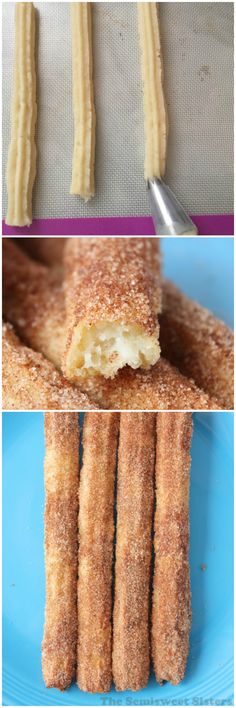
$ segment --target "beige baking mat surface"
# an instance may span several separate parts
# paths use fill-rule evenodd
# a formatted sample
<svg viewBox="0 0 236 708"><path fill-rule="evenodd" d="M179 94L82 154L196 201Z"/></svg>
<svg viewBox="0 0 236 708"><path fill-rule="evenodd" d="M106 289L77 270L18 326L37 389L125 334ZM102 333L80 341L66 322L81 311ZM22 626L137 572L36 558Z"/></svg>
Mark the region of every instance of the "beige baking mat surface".
<svg viewBox="0 0 236 708"><path fill-rule="evenodd" d="M150 210L143 175L144 148L142 94L140 74L136 2L99 2L93 4L93 32L95 95L97 119L96 152L96 197L86 205L78 198L69 195L73 142L73 129L69 3L35 2L38 12L38 108L37 141L38 151L37 176L34 191L34 218L97 216L119 216L150 214ZM160 16L165 78L165 90L170 123L167 180L188 211L195 214L233 212L233 3L215 2L172 3L160 2ZM5 170L10 131L10 114L14 28L14 3L3 3L3 216L6 212Z"/></svg>

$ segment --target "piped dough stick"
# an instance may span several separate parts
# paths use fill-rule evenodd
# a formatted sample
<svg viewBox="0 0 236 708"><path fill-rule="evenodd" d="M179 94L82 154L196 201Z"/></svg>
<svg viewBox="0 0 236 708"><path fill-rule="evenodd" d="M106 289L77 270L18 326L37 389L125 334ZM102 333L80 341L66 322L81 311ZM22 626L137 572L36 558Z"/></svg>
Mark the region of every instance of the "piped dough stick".
<svg viewBox="0 0 236 708"><path fill-rule="evenodd" d="M23 345L14 332L12 325L4 323L2 339L2 400L3 408L7 410L76 410L97 409L97 405L91 403L87 395L81 392L67 381L57 369L41 354Z"/></svg>
<svg viewBox="0 0 236 708"><path fill-rule="evenodd" d="M36 94L35 49L35 9L32 2L16 2L15 7L15 46L14 69L11 127L11 136L8 157L6 177L8 196L8 204L6 220L6 224L13 226L21 226L30 225L32 221L32 193L36 172L36 158L35 129L37 113Z"/></svg>
<svg viewBox="0 0 236 708"><path fill-rule="evenodd" d="M80 496L79 523L79 568L78 591L78 626L77 677L78 685L82 690L94 693L101 692L106 692L110 690L112 679L112 634L111 625L112 603L112 569L114 525L114 492L117 440L119 423L119 415L115 413L94 413L85 416L83 435L83 466L81 472L79 498Z"/></svg>
<svg viewBox="0 0 236 708"><path fill-rule="evenodd" d="M45 553L46 599L44 636L42 646L42 664L43 676L46 687L54 687L63 690L70 685L75 675L76 663L77 628L77 588L78 554L77 524L78 510L79 458L79 438L78 415L74 413L46 413L45 418L45 436L46 450L44 470L45 482Z"/></svg>
<svg viewBox="0 0 236 708"><path fill-rule="evenodd" d="M151 413L131 413L121 413L118 464L117 519L115 577L115 596L113 620L113 676L117 690L138 690L146 686L149 678L150 660L149 627L149 613L152 541L152 521L154 494L155 427L155 415Z"/></svg>
<svg viewBox="0 0 236 708"><path fill-rule="evenodd" d="M189 495L190 453L192 430L191 413L157 413L156 474L156 502L154 538L155 561L153 587L152 620L152 652L155 675L158 682L169 681L174 685L178 684L184 677L189 648L189 635L191 620L190 587L189 570Z"/></svg>
<svg viewBox="0 0 236 708"><path fill-rule="evenodd" d="M72 53L72 75L73 97L74 125L74 146L72 170L72 179L70 193L78 195L87 201L94 195L94 172L95 150L95 131L96 119L94 103L93 76L92 37L92 14L91 2L71 2L71 9Z"/></svg>
<svg viewBox="0 0 236 708"><path fill-rule="evenodd" d="M232 331L221 321L216 318L212 313L184 295L169 281L163 281L163 307L160 319L160 334L161 350L164 356L186 376L192 377L197 385L203 389L213 398L217 399L223 408L232 409L234 404L234 336Z"/></svg>
<svg viewBox="0 0 236 708"><path fill-rule="evenodd" d="M145 134L145 156L144 175L146 180L156 177L162 177L165 171L167 130L167 119L163 89L163 76L158 15L157 4L153 2L137 2L139 38L140 39L141 61L141 69L143 85L144 122Z"/></svg>
<svg viewBox="0 0 236 708"><path fill-rule="evenodd" d="M67 319L67 342L65 356L64 370L67 377L74 380L96 376L100 374L106 378L112 378L118 370L128 364L133 368L149 368L158 360L160 353L158 341L159 329L157 316L161 309L160 260L157 238L87 238L69 239L65 251L65 296Z"/></svg>
<svg viewBox="0 0 236 708"><path fill-rule="evenodd" d="M63 309L63 294L58 279L57 273L32 260L14 243L8 238L3 238L3 313L5 319L13 324L17 333L29 347L44 354L59 370L65 345L65 335L61 313Z"/></svg>

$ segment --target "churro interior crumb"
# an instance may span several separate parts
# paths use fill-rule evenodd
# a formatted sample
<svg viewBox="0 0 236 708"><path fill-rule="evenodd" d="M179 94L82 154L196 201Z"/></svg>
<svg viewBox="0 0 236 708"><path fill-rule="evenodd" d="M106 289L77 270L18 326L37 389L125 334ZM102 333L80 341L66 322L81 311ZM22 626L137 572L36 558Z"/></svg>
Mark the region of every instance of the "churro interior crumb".
<svg viewBox="0 0 236 708"><path fill-rule="evenodd" d="M147 369L156 363L160 355L160 350L156 333L151 335L144 333L141 326L102 321L95 324L89 327L83 324L77 327L70 346L67 359L67 376L74 378L91 375L92 376L100 374L107 378L112 378L120 368L128 365L134 369L140 368Z"/></svg>

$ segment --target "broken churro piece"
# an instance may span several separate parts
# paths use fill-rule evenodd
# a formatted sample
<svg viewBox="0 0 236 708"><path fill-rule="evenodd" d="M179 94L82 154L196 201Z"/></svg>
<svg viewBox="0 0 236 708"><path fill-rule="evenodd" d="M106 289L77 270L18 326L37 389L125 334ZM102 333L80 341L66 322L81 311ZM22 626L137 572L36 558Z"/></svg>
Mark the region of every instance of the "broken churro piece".
<svg viewBox="0 0 236 708"><path fill-rule="evenodd" d="M133 368L149 368L158 360L160 352L158 341L159 328L157 317L161 307L160 270L160 261L157 238L88 238L70 239L66 246L65 255L65 293L67 320L67 340L64 369L66 376L73 380L99 375L112 378L118 370L128 364Z"/></svg>
<svg viewBox="0 0 236 708"><path fill-rule="evenodd" d="M94 171L95 149L95 128L96 120L94 102L93 80L92 76L93 70L92 45L92 14L91 2L71 2L71 11L72 49L72 75L73 97L74 125L74 146L72 172L72 179L70 193L78 195L87 201L94 195Z"/></svg>
<svg viewBox="0 0 236 708"><path fill-rule="evenodd" d="M121 413L120 436L118 460L117 523L115 578L115 594L113 624L113 676L117 690L138 690L147 685L150 665L149 626L149 611L152 541L151 537L154 494L155 427L155 415L151 413Z"/></svg>
<svg viewBox="0 0 236 708"><path fill-rule="evenodd" d="M95 692L106 692L110 690L112 679L112 633L111 624L112 602L112 569L114 525L114 491L117 441L119 422L119 415L115 413L96 413L85 416L83 432L83 466L81 472L79 495L80 500L79 519L79 568L78 591L78 639L77 662L77 679L79 687L84 691Z"/></svg>
<svg viewBox="0 0 236 708"><path fill-rule="evenodd" d="M78 414L74 413L46 413L45 418L45 434L46 450L44 471L45 477L45 552L46 598L44 636L42 646L42 666L44 680L46 687L54 687L63 690L70 685L75 675L76 663L77 623L77 582L78 560L77 524L78 510L79 440Z"/></svg>
<svg viewBox="0 0 236 708"><path fill-rule="evenodd" d="M6 224L13 226L21 226L30 225L32 221L32 193L36 172L36 158L35 129L37 112L36 95L35 48L35 9L32 2L16 2L15 7L15 48L12 109L11 126L11 137L9 149L6 176L8 196L8 205L6 219Z"/></svg>
<svg viewBox="0 0 236 708"><path fill-rule="evenodd" d="M137 2L139 32L141 55L141 66L143 86L144 119L145 131L145 161L144 170L145 180L163 176L165 171L167 132L167 120L163 88L163 77L160 38L157 4L154 2Z"/></svg>
<svg viewBox="0 0 236 708"><path fill-rule="evenodd" d="M12 325L4 323L2 341L2 405L5 410L17 410L21 409L30 410L81 410L96 409L97 405L91 403L88 396L69 383L43 355L23 345L14 332Z"/></svg>
<svg viewBox="0 0 236 708"><path fill-rule="evenodd" d="M219 402L223 408L233 409L234 400L234 334L223 322L219 320L210 312L197 303L191 300L182 293L169 281L163 281L163 307L160 319L160 338L162 354L185 375L193 378L196 384Z"/></svg>
<svg viewBox="0 0 236 708"><path fill-rule="evenodd" d="M189 648L189 635L191 619L189 565L189 489L190 451L192 431L191 413L157 413L156 474L156 505L154 531L154 539L155 561L153 587L152 620L152 652L155 675L158 682L169 681L174 685L178 684L184 677Z"/></svg>

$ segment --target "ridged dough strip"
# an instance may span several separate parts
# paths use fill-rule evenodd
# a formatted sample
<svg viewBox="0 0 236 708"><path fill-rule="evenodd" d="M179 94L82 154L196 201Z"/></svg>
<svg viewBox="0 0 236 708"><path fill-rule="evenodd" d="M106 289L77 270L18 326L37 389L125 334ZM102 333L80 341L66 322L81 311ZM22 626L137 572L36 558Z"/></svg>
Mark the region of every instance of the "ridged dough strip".
<svg viewBox="0 0 236 708"><path fill-rule="evenodd" d="M64 285L67 320L67 342L65 355L64 372L69 379L76 380L102 375L106 378L112 378L118 370L128 364L133 368L148 368L156 362L160 354L158 341L159 329L157 316L161 309L160 260L158 238L105 238L70 238L65 247L65 281Z"/></svg>
<svg viewBox="0 0 236 708"><path fill-rule="evenodd" d="M32 2L16 2L15 7L15 46L13 92L11 124L11 136L8 157L6 177L8 196L8 203L6 219L6 224L13 226L21 226L30 225L32 221L32 193L36 172L36 156L35 129L37 113L36 94L35 47L35 9Z"/></svg>
<svg viewBox="0 0 236 708"><path fill-rule="evenodd" d="M117 513L115 580L115 595L113 621L113 676L117 690L138 690L147 685L150 666L149 611L151 571L152 537L152 520L154 496L155 425L155 413L134 413L121 413L119 450L118 456Z"/></svg>
<svg viewBox="0 0 236 708"><path fill-rule="evenodd" d="M163 88L163 75L161 51L159 25L157 4L154 2L137 2L139 36L141 55L141 68L143 87L144 122L145 136L145 160L144 169L145 181L154 177L163 177L165 170L167 131L167 119Z"/></svg>
<svg viewBox="0 0 236 708"><path fill-rule="evenodd" d="M85 415L83 431L83 465L81 470L79 494L80 501L79 516L79 567L78 590L78 620L77 681L79 686L82 690L94 693L101 692L106 692L110 690L112 679L112 630L111 625L112 603L112 575L114 520L114 491L117 441L119 422L119 415L115 413L95 413Z"/></svg>
<svg viewBox="0 0 236 708"><path fill-rule="evenodd" d="M77 583L78 561L78 537L77 528L78 506L79 462L79 437L78 414L74 413L45 413L45 436L46 450L44 470L45 482L45 553L46 599L44 635L42 646L42 664L43 676L46 687L54 687L63 690L70 685L74 677L76 668L77 622Z"/></svg>
<svg viewBox="0 0 236 708"><path fill-rule="evenodd" d="M94 195L94 172L95 150L95 131L96 119L94 101L93 78L92 35L92 14L91 2L70 2L71 10L72 54L72 75L73 97L74 127L74 145L72 169L72 179L70 193L78 195L87 201Z"/></svg>
<svg viewBox="0 0 236 708"><path fill-rule="evenodd" d="M98 405L92 404L87 395L83 393L77 388L70 384L54 366L51 362L46 359L42 354L24 346L15 333L11 324L4 324L2 336L2 403L3 409L10 410L82 410L97 409Z"/></svg>
<svg viewBox="0 0 236 708"><path fill-rule="evenodd" d="M154 528L154 541L155 559L153 589L152 618L152 652L155 675L158 682L169 681L174 685L178 684L184 677L189 648L189 635L191 620L190 587L189 570L189 497L190 453L192 430L192 421L190 413L170 413L157 413L156 472L156 506Z"/></svg>

